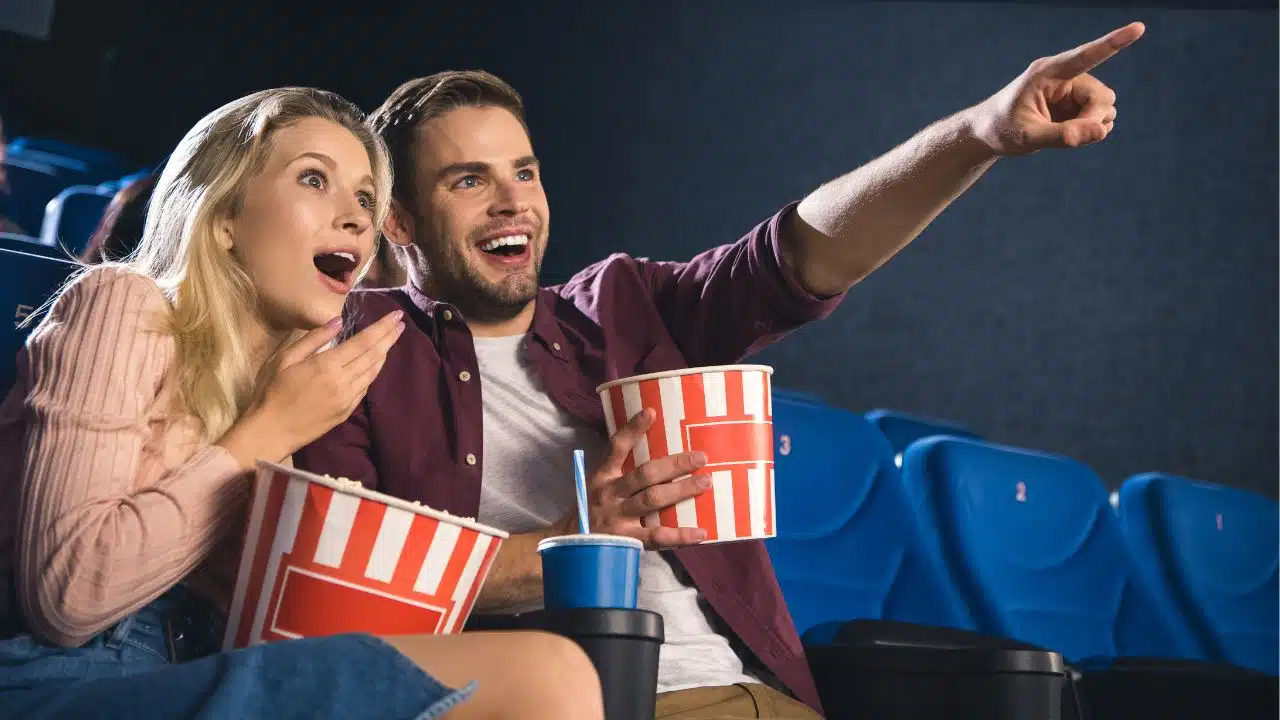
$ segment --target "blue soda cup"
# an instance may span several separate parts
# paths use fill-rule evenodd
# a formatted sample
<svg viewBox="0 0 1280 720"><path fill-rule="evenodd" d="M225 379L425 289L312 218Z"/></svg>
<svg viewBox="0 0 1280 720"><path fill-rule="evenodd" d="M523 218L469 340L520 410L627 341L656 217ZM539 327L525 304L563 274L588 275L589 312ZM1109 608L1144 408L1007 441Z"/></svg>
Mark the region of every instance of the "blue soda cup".
<svg viewBox="0 0 1280 720"><path fill-rule="evenodd" d="M641 541L629 537L601 534L577 534L547 538L539 542L537 550L541 557L543 573L544 607L550 611L576 608L614 608L635 609L637 605L640 554L643 548Z"/></svg>

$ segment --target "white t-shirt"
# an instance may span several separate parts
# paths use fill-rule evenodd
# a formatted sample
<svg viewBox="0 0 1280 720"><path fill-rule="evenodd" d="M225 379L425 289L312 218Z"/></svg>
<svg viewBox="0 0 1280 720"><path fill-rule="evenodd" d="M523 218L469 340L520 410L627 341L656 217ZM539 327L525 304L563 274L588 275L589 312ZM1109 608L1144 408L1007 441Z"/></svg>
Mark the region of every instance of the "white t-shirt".
<svg viewBox="0 0 1280 720"><path fill-rule="evenodd" d="M575 503L572 451L584 449L589 471L598 465L608 448L607 438L597 429L583 425L556 405L539 384L525 354L526 335L497 338L474 338L483 399L483 475L478 521L514 534L542 529L563 518ZM664 620L665 642L659 654L658 692L759 682L745 672L743 662L724 635L716 633L707 614L710 610L695 587L677 574L661 552L642 552L638 607L661 614ZM541 608L540 602L528 606L499 609L507 614Z"/></svg>

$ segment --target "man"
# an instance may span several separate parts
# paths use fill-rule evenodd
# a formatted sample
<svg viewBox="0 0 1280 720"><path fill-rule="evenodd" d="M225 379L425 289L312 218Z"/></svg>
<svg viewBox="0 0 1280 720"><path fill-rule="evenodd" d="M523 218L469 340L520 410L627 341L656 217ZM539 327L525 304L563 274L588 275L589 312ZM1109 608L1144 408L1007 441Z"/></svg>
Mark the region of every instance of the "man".
<svg viewBox="0 0 1280 720"><path fill-rule="evenodd" d="M639 605L663 614L667 633L659 668L658 717L813 717L820 707L803 652L760 541L696 547L701 530L642 527L641 517L706 490L700 476L688 477L706 458L690 453L652 461L624 475L622 460L654 418L644 410L608 442L596 385L609 379L682 367L730 364L804 323L830 314L846 290L892 257L1001 156L1096 143L1108 136L1115 118L1114 93L1086 72L1141 37L1143 26L1135 23L1073 50L1036 61L1012 83L982 103L936 123L880 158L824 185L771 217L735 243L707 251L687 263L655 263L616 254L556 288L539 288L538 275L548 240L549 210L517 93L487 73L443 73L403 84L370 118L372 125L387 141L395 161L394 210L383 231L406 252L411 282L403 289L362 295L352 308L368 320L400 307L412 321L351 420L294 457L299 466L356 479L389 492L511 531L477 602L477 612L517 612L540 604L538 539L573 530L572 449L585 448L594 471L589 478L592 529L644 540Z"/></svg>

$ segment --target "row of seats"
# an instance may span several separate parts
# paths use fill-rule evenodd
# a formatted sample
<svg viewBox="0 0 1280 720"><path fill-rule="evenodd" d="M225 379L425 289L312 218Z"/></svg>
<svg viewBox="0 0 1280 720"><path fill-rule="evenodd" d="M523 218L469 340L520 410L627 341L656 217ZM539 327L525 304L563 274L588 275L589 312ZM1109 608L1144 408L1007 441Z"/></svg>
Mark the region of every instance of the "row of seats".
<svg viewBox="0 0 1280 720"><path fill-rule="evenodd" d="M149 169L130 173L126 160L112 153L41 138L18 138L8 144L4 165L11 193L0 208L0 215L7 216L45 245L66 247L73 255L82 252L115 193L124 186L150 173Z"/></svg>
<svg viewBox="0 0 1280 720"><path fill-rule="evenodd" d="M1103 720L1148 716L1177 720L1277 717L1280 680L1277 676L1277 503L1249 493L1152 473L1127 480L1112 507L1096 473L1074 460L947 434L928 434L941 425L881 410L862 416L802 398L775 396L773 408L778 448L777 526L781 534L767 543L826 708L832 717L1052 717ZM916 435L897 448L879 428L892 425Z"/></svg>
<svg viewBox="0 0 1280 720"><path fill-rule="evenodd" d="M774 431L778 440L778 536L767 543L792 615L801 633L851 619L893 620L971 630L1049 647L1074 662L1142 656L1223 662L1276 674L1280 640L1277 599L1277 503L1249 492L1156 473L1126 481L1113 508L1101 479L1080 461L981 441L973 433L919 419L881 411L864 416L784 393L774 399Z"/></svg>
<svg viewBox="0 0 1280 720"><path fill-rule="evenodd" d="M778 537L766 542L791 612L807 642L818 642L835 624L854 619L887 620L976 631L1056 650L1071 662L1088 664L1128 657L1182 658L1251 668L1276 675L1280 643L1277 567L1280 557L1277 503L1253 493L1167 475L1145 474L1125 481L1113 508L1101 479L1087 466L1069 458L985 442L963 428L884 411L859 415L804 397L780 392L775 398Z"/></svg>

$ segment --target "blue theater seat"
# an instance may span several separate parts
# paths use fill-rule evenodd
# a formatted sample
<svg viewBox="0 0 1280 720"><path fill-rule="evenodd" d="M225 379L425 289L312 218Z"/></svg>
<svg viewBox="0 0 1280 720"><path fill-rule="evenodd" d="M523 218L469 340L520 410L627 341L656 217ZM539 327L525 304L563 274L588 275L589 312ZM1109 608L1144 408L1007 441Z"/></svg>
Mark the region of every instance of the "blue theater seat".
<svg viewBox="0 0 1280 720"><path fill-rule="evenodd" d="M816 394L808 392L790 389L774 387L771 391L773 398L778 399L787 399L814 404L821 405L826 404L824 399L820 396Z"/></svg>
<svg viewBox="0 0 1280 720"><path fill-rule="evenodd" d="M65 282L78 266L72 262L54 255L52 249L20 236L0 234L0 305L6 317L0 330L0 393L6 394L14 381L16 356L34 324L24 324L24 320L39 309Z"/></svg>
<svg viewBox="0 0 1280 720"><path fill-rule="evenodd" d="M90 238L100 222L107 207L112 200L113 194L96 186L73 186L64 190L48 203L45 211L40 240L43 244L64 247L74 255L79 255L84 251Z"/></svg>
<svg viewBox="0 0 1280 720"><path fill-rule="evenodd" d="M1119 510L1123 529L1134 557L1151 584L1167 593L1213 660L1256 669L1276 676L1280 644L1280 604L1278 600L1277 567L1280 562L1278 507L1273 500L1245 491L1163 474L1144 474L1129 479L1121 486Z"/></svg>
<svg viewBox="0 0 1280 720"><path fill-rule="evenodd" d="M41 232L46 204L66 187L76 182L67 180L60 170L50 165L22 160L11 156L3 162L11 194L6 202L6 214L27 233L34 234Z"/></svg>
<svg viewBox="0 0 1280 720"><path fill-rule="evenodd" d="M45 245L36 237L12 233L0 232L0 249L18 253L31 254L70 261L71 260L63 249Z"/></svg>
<svg viewBox="0 0 1280 720"><path fill-rule="evenodd" d="M916 506L933 515L923 524L935 534L944 561L979 630L1056 650L1072 661L1134 657L1204 659L1198 644L1167 601L1147 585L1127 549L1122 529L1100 479L1087 466L1068 458L958 438L935 437L912 444L905 455L902 475L910 493L928 497Z"/></svg>
<svg viewBox="0 0 1280 720"><path fill-rule="evenodd" d="M77 145L50 138L30 137L14 138L8 145L10 156L25 158L32 161L55 165L94 177L95 181L125 174L128 166L124 158L117 154L104 150Z"/></svg>
<svg viewBox="0 0 1280 720"><path fill-rule="evenodd" d="M901 455L913 442L930 436L941 435L977 439L981 439L978 434L962 425L944 420L920 416L887 409L876 409L866 413L867 419L881 431L889 441L897 458L898 465L901 466Z"/></svg>
<svg viewBox="0 0 1280 720"><path fill-rule="evenodd" d="M967 617L926 545L908 504L888 442L864 417L836 408L781 396L773 402L776 454L777 537L765 542L793 618L801 634L823 623L862 619L879 619L962 628L968 625Z"/></svg>

